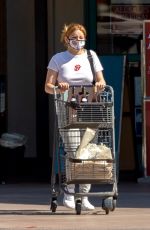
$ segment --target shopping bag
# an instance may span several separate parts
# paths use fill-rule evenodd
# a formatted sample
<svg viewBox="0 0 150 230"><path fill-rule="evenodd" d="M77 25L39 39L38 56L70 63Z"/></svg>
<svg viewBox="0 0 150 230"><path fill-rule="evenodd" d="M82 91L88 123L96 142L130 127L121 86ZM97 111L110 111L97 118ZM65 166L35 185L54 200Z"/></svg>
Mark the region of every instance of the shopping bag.
<svg viewBox="0 0 150 230"><path fill-rule="evenodd" d="M86 130L82 138L80 145L77 150L76 153L75 157L78 158L80 158L80 156L82 152L82 151L93 138L94 138L96 131L92 129L88 128L86 128Z"/></svg>

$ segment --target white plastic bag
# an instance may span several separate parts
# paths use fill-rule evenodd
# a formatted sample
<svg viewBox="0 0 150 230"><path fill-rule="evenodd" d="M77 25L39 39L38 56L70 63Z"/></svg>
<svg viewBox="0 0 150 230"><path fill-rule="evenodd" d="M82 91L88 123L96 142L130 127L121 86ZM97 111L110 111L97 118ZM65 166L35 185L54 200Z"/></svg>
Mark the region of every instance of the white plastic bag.
<svg viewBox="0 0 150 230"><path fill-rule="evenodd" d="M80 159L112 159L111 149L106 146L102 144L98 145L91 143L89 143L89 144L80 150L80 155L77 157Z"/></svg>

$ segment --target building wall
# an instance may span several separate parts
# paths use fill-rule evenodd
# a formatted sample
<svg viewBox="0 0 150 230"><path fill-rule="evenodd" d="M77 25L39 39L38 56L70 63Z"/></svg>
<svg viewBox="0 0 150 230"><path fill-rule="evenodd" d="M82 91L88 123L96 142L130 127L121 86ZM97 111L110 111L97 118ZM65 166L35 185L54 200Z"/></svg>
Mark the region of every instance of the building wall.
<svg viewBox="0 0 150 230"><path fill-rule="evenodd" d="M36 79L35 72L35 45L34 10L34 0L12 0L7 0L7 65L7 82L8 98L7 102L8 116L8 132L16 132L24 135L28 138L26 151L25 156L36 156L36 107L35 84Z"/></svg>
<svg viewBox="0 0 150 230"><path fill-rule="evenodd" d="M60 36L62 28L65 23L67 24L73 22L84 23L84 0L71 0L73 1L67 0L47 0L48 4L48 33L49 49L48 51L50 56L54 53L59 51L64 48L63 47L60 43Z"/></svg>

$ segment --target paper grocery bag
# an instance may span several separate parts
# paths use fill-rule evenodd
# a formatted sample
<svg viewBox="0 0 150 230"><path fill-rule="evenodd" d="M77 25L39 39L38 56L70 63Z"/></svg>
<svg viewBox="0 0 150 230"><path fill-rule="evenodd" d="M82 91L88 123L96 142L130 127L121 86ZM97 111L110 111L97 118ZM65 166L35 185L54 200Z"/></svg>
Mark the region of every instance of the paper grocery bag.
<svg viewBox="0 0 150 230"><path fill-rule="evenodd" d="M86 128L86 130L83 136L79 147L76 153L76 158L80 158L81 153L83 148L87 146L88 143L94 138L96 131L92 129L88 128Z"/></svg>

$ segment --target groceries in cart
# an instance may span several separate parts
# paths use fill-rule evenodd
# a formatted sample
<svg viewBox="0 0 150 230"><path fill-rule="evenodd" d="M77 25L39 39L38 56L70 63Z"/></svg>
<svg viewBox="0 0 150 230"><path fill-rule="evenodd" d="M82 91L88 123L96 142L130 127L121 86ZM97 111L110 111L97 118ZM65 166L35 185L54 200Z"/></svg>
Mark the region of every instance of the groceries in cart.
<svg viewBox="0 0 150 230"><path fill-rule="evenodd" d="M86 131L85 131L80 144L76 152L76 153L75 157L79 159L82 159L81 156L82 158L82 154L87 145L89 144L91 140L93 140L94 137L96 133L96 131L92 129L88 128L86 128ZM88 157L86 156L87 159ZM84 159L85 159L84 157L83 160Z"/></svg>
<svg viewBox="0 0 150 230"><path fill-rule="evenodd" d="M103 143L99 144L92 143L90 142L94 139L96 132L95 130L88 128L86 128L86 130L81 141L81 143L78 149L77 149L75 157L78 159L112 159L111 149L109 148L105 145Z"/></svg>
<svg viewBox="0 0 150 230"><path fill-rule="evenodd" d="M78 88L74 86L73 86L68 99L69 99L68 101L71 108L76 109L80 107L80 103L87 103L89 98L88 99L89 95L89 91L87 91L86 87L82 86L80 90L79 86Z"/></svg>
<svg viewBox="0 0 150 230"><path fill-rule="evenodd" d="M75 154L75 159L81 159L77 161L76 162L73 158L72 160L67 158L66 161L67 171L66 173L68 182L69 181L74 180L78 180L84 178L84 180L89 178L93 180L101 179L106 180L111 179L113 175L112 171L113 169L112 156L111 149L102 143L98 143L98 144L91 142L95 139L95 135L97 135L97 131L93 129L89 128L86 128L80 144Z"/></svg>
<svg viewBox="0 0 150 230"><path fill-rule="evenodd" d="M78 122L78 123L87 125L86 123L92 122L92 123L97 125L100 123L104 125L111 125L112 119L112 103L111 96L109 91L105 91L99 92L100 91L95 91L94 87L83 86L77 87L78 86L73 86L69 88L67 100L65 105L66 107L66 112L68 113L68 117L67 117L69 125L71 124L74 125Z"/></svg>
<svg viewBox="0 0 150 230"><path fill-rule="evenodd" d="M103 144L102 143L98 145L94 143L90 143L88 144L82 149L81 150L79 154L77 150L78 158L79 159L84 159L82 160L89 159L112 159L111 151L110 148L109 148Z"/></svg>

